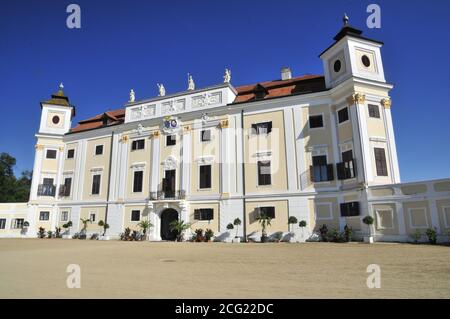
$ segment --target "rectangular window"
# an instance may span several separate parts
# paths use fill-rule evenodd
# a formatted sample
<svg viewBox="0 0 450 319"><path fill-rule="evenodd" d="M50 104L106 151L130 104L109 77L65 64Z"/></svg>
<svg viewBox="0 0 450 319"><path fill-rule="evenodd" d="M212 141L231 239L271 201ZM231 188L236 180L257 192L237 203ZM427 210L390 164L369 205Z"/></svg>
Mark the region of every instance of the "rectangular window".
<svg viewBox="0 0 450 319"><path fill-rule="evenodd" d="M252 124L252 129L254 133L255 134L259 135L263 134L267 134L271 133L272 129L272 122L262 122L260 123Z"/></svg>
<svg viewBox="0 0 450 319"><path fill-rule="evenodd" d="M6 225L6 219L2 218L1 220L0 218L0 229L5 229Z"/></svg>
<svg viewBox="0 0 450 319"><path fill-rule="evenodd" d="M350 179L356 177L356 166L355 162L353 158L353 151L351 150L347 150L349 151L342 152L342 161L341 163L337 163L337 171L338 179L341 180Z"/></svg>
<svg viewBox="0 0 450 319"><path fill-rule="evenodd" d="M142 192L143 186L143 171L135 171L134 173L133 188L133 192L137 193L138 192Z"/></svg>
<svg viewBox="0 0 450 319"><path fill-rule="evenodd" d="M93 175L92 191L92 195L98 195L100 191L100 189L101 175Z"/></svg>
<svg viewBox="0 0 450 319"><path fill-rule="evenodd" d="M89 218L90 223L94 223L96 220L96 214L94 213L90 213Z"/></svg>
<svg viewBox="0 0 450 319"><path fill-rule="evenodd" d="M349 202L347 203L341 203L340 205L341 217L348 217L355 216L359 216L360 213L359 202Z"/></svg>
<svg viewBox="0 0 450 319"><path fill-rule="evenodd" d="M97 145L95 149L95 155L102 155L103 153L103 145Z"/></svg>
<svg viewBox="0 0 450 319"><path fill-rule="evenodd" d="M200 175L200 188L202 189L207 188L211 188L211 165L202 165L199 167Z"/></svg>
<svg viewBox="0 0 450 319"><path fill-rule="evenodd" d="M24 220L25 219L14 219L12 220L12 224L11 228L14 229L21 229L23 228Z"/></svg>
<svg viewBox="0 0 450 319"><path fill-rule="evenodd" d="M47 150L46 154L46 158L49 159L56 159L57 151L55 150Z"/></svg>
<svg viewBox="0 0 450 319"><path fill-rule="evenodd" d="M269 161L258 161L257 166L258 164L258 185L262 186L265 185L271 185L271 162Z"/></svg>
<svg viewBox="0 0 450 319"><path fill-rule="evenodd" d="M333 165L331 164L327 164L327 158L324 154L319 156L313 156L312 159L312 164L314 164L310 167L311 181L316 182L332 181L334 179L333 170Z"/></svg>
<svg viewBox="0 0 450 319"><path fill-rule="evenodd" d="M144 139L140 139L138 140L134 140L132 143L132 151L137 150L141 150L145 148L145 141Z"/></svg>
<svg viewBox="0 0 450 319"><path fill-rule="evenodd" d="M74 157L75 150L73 149L69 149L67 154L67 158L69 159L73 159Z"/></svg>
<svg viewBox="0 0 450 319"><path fill-rule="evenodd" d="M202 130L201 133L201 140L202 142L211 141L211 132L208 128L208 130Z"/></svg>
<svg viewBox="0 0 450 319"><path fill-rule="evenodd" d="M348 120L349 118L348 108L346 107L338 111L338 122L341 123L342 123Z"/></svg>
<svg viewBox="0 0 450 319"><path fill-rule="evenodd" d="M140 210L132 210L131 215L131 221L135 222L140 221Z"/></svg>
<svg viewBox="0 0 450 319"><path fill-rule="evenodd" d="M384 148L374 148L375 161L376 165L377 176L388 176L387 166L386 161L385 152Z"/></svg>
<svg viewBox="0 0 450 319"><path fill-rule="evenodd" d="M261 216L266 216L272 219L276 218L275 217L275 207L260 207L256 210L258 210L258 215Z"/></svg>
<svg viewBox="0 0 450 319"><path fill-rule="evenodd" d="M376 118L380 118L379 106L377 105L369 104L368 107L369 113L369 117Z"/></svg>
<svg viewBox="0 0 450 319"><path fill-rule="evenodd" d="M309 127L312 128L319 128L324 126L323 123L323 116L321 115L316 115L314 116L309 116Z"/></svg>
<svg viewBox="0 0 450 319"><path fill-rule="evenodd" d="M52 178L43 178L43 185L52 186L53 186L53 183L54 179Z"/></svg>
<svg viewBox="0 0 450 319"><path fill-rule="evenodd" d="M67 211L62 211L60 216L60 220L61 222L65 222L69 221L69 212Z"/></svg>
<svg viewBox="0 0 450 319"><path fill-rule="evenodd" d="M49 219L49 214L51 214L47 211L42 211L44 212L40 212L39 219L41 221L48 221Z"/></svg>
<svg viewBox="0 0 450 319"><path fill-rule="evenodd" d="M194 219L197 220L204 220L209 221L214 219L214 214L213 209L209 208L204 208L202 209L195 209L194 212Z"/></svg>
<svg viewBox="0 0 450 319"><path fill-rule="evenodd" d="M176 145L176 135L167 135L166 138L166 146L171 146Z"/></svg>

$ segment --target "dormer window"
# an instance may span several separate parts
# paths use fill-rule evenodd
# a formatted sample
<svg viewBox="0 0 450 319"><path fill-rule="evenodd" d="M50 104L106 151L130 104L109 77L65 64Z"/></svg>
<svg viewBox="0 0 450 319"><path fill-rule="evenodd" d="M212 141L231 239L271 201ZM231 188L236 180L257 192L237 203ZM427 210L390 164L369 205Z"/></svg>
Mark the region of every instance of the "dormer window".
<svg viewBox="0 0 450 319"><path fill-rule="evenodd" d="M266 88L259 84L257 84L254 90L255 98L256 100L263 99L264 99L267 94L268 94L268 90Z"/></svg>

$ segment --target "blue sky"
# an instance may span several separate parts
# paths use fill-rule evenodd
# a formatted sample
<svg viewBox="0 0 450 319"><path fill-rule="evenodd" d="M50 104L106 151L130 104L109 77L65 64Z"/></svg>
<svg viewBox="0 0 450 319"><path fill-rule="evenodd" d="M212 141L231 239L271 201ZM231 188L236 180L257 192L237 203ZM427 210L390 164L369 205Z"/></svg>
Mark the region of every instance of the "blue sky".
<svg viewBox="0 0 450 319"><path fill-rule="evenodd" d="M156 83L164 83L168 93L185 90L187 72L193 74L197 87L221 83L224 67L232 69L232 82L235 86L279 78L280 66L290 66L295 76L308 73L323 74L322 64L317 55L332 43L332 38L341 28L343 11L349 15L351 24L363 30L365 35L386 42L382 50L386 79L396 86L391 93L393 104L393 116L402 181L450 177L450 106L448 100L450 81L450 1L353 1L345 0L283 1L245 0L211 1L157 1L43 0L39 1L7 0L0 2L0 106L2 117L0 128L0 152L7 152L17 158L16 174L33 167L35 138L40 118L39 102L50 97L62 80L71 102L78 107L75 122L110 109L121 108L128 98L129 88L134 88L137 99L158 95ZM367 29L365 22L367 18L366 8L371 2L381 5L382 21L381 29ZM81 5L81 29L67 29L66 24L66 8L71 2Z"/></svg>

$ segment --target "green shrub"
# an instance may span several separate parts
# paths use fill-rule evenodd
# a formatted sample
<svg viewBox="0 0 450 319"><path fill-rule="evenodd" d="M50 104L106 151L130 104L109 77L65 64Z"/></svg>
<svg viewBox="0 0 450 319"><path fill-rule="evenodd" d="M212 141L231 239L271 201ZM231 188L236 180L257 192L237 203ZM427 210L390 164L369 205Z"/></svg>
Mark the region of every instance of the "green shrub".
<svg viewBox="0 0 450 319"><path fill-rule="evenodd" d="M374 219L373 217L368 215L369 216L365 216L362 221L363 221L364 224L368 225L372 225L374 223Z"/></svg>
<svg viewBox="0 0 450 319"><path fill-rule="evenodd" d="M307 226L307 222L304 220L303 220L299 222L299 227L301 227L302 228Z"/></svg>
<svg viewBox="0 0 450 319"><path fill-rule="evenodd" d="M229 223L227 226L227 230L231 230L235 228L234 227L232 223Z"/></svg>
<svg viewBox="0 0 450 319"><path fill-rule="evenodd" d="M48 232L47 230L47 236L50 240L53 236L53 232L49 230Z"/></svg>
<svg viewBox="0 0 450 319"><path fill-rule="evenodd" d="M428 238L429 243L434 245L435 244L437 243L437 231L435 229L429 228L426 230L426 234Z"/></svg>
<svg viewBox="0 0 450 319"><path fill-rule="evenodd" d="M343 236L345 241L348 242L352 241L352 238L353 232L352 228L347 225L346 224L344 228L344 232Z"/></svg>
<svg viewBox="0 0 450 319"><path fill-rule="evenodd" d="M319 229L320 235L320 240L324 242L327 242L328 240L328 229L326 225L327 224L323 224Z"/></svg>
<svg viewBox="0 0 450 319"><path fill-rule="evenodd" d="M422 232L421 234L420 230L417 229L414 233L410 234L410 237L413 239L414 243L418 243L418 242L420 239L422 235Z"/></svg>

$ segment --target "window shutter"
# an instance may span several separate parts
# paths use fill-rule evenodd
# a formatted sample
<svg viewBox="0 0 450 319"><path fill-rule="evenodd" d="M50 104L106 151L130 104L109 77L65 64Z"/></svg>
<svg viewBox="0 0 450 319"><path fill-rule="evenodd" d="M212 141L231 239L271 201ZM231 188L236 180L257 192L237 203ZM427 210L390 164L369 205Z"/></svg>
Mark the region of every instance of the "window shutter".
<svg viewBox="0 0 450 319"><path fill-rule="evenodd" d="M272 129L272 122L268 122L267 134L271 133Z"/></svg>
<svg viewBox="0 0 450 319"><path fill-rule="evenodd" d="M334 175L333 164L328 164L327 167L327 180L330 181L334 180Z"/></svg>
<svg viewBox="0 0 450 319"><path fill-rule="evenodd" d="M337 163L337 176L339 180L344 180L346 178L345 169L345 162L341 162L343 163Z"/></svg>
<svg viewBox="0 0 450 319"><path fill-rule="evenodd" d="M200 211L199 209L195 209L194 212L194 219L196 220L200 220Z"/></svg>
<svg viewBox="0 0 450 319"><path fill-rule="evenodd" d="M311 182L315 182L314 175L314 168L311 164L309 169L310 175L310 180Z"/></svg>

